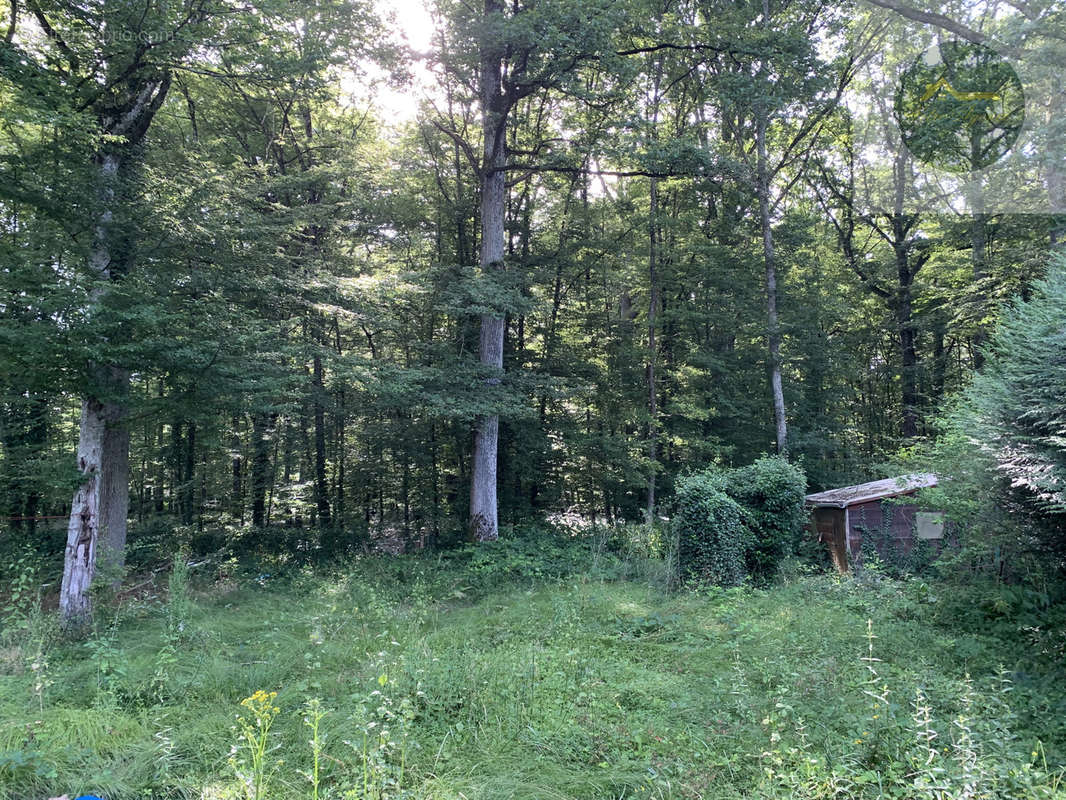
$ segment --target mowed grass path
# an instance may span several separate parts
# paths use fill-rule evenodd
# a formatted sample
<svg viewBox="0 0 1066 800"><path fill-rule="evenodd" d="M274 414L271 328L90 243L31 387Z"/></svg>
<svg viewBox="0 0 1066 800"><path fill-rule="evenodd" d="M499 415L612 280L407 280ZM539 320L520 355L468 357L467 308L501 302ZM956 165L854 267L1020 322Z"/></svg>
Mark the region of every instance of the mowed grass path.
<svg viewBox="0 0 1066 800"><path fill-rule="evenodd" d="M923 585L884 583L869 587L818 575L765 591L738 590L668 595L644 581L567 578L504 581L487 594L470 585L478 576L423 561L371 561L344 573L219 582L202 578L176 621L164 598L126 602L87 644L56 643L38 654L29 640L6 650L0 682L0 770L4 797L27 799L94 792L106 798L241 797L242 756L234 727L241 701L258 690L278 692L266 766L269 798L312 798L310 729L303 723L311 697L328 712L320 724L320 797L494 798L935 797L914 786L926 777L984 770L984 797L1058 796L1057 771L1064 751L1060 665L1021 640L959 634L931 622L939 600ZM929 747L914 711L924 702L936 742Z"/></svg>

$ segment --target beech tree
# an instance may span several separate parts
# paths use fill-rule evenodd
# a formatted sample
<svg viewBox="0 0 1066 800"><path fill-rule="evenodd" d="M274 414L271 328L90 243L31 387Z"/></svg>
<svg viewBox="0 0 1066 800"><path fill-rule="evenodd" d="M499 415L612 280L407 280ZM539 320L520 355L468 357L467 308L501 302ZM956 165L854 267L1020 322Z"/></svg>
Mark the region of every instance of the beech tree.
<svg viewBox="0 0 1066 800"><path fill-rule="evenodd" d="M28 92L40 86L92 125L93 146L89 154L91 198L79 212L88 237L86 276L90 283L85 314L91 318L107 305L112 287L133 269L130 242L137 234L128 228L129 216L125 204L128 182L135 179L140 145L171 88L174 68L185 59L217 9L206 0L191 0L177 4L153 4L143 9L112 1L77 10L61 3L34 2L24 12L45 36L38 45L18 35L19 11L13 13L5 43L8 56L17 56L21 70L5 57L6 72L15 85ZM101 341L85 372L78 440L77 467L83 478L72 499L60 604L65 621L74 625L89 611L89 586L99 560L117 568L122 563L128 514L129 446L126 411L130 366L109 359L109 347L120 343Z"/></svg>
<svg viewBox="0 0 1066 800"><path fill-rule="evenodd" d="M555 2L505 5L501 0L485 0L482 17L476 21L478 60L476 70L481 119L481 156L475 158L473 146L440 120L437 125L454 138L478 171L481 190L480 209L480 267L485 274L500 273L504 268L508 157L506 138L508 117L516 104L532 94L579 81L581 64L610 50L610 3L591 3L578 7L571 3ZM470 538L475 541L490 541L499 537L497 490L499 414L484 414L475 419L470 484ZM504 311L481 314L478 355L481 365L491 374L484 380L487 386L498 385L502 369L506 323ZM451 55L444 53L446 64Z"/></svg>
<svg viewBox="0 0 1066 800"><path fill-rule="evenodd" d="M87 349L87 362L80 374L82 393L77 459L81 479L71 503L60 605L64 619L73 626L82 622L90 610L89 586L100 564L112 572L123 565L129 505L129 431L127 422L131 371L145 366L131 359L131 327L117 311L117 289L136 282L143 211L144 154L146 138L179 73L224 77L230 55L245 35L270 24L287 24L300 9L254 14L247 9L209 0L189 0L178 4L152 4L138 9L123 3L101 3L82 13L63 4L35 3L16 11L3 44L5 76L24 96L42 92L77 119L87 143L83 150L86 161L84 199L75 208L86 238L84 274L87 286L82 316L87 323L100 322L84 329L95 337ZM334 59L346 55L339 47L318 47ZM195 429L190 427L187 454L192 458ZM196 121L188 90L183 88L195 129ZM254 71L254 64L244 59L236 69ZM30 22L23 37L18 22ZM305 103L312 88L304 81ZM36 38L33 26L44 34Z"/></svg>

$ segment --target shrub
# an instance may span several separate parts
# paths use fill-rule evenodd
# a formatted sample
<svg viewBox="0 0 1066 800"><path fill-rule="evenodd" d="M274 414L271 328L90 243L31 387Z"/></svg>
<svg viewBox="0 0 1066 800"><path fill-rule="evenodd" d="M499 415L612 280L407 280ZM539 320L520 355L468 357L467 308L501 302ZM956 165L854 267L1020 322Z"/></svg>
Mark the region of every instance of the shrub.
<svg viewBox="0 0 1066 800"><path fill-rule="evenodd" d="M806 480L802 471L782 458L766 456L745 467L725 470L715 467L679 480L675 513L677 527L679 568L683 580L694 576L725 585L734 585L749 577L764 583L776 575L782 561L797 552L806 515L804 507ZM726 533L735 518L740 526L739 534ZM714 554L712 566L706 567L710 552Z"/></svg>
<svg viewBox="0 0 1066 800"><path fill-rule="evenodd" d="M755 580L766 581L774 577L782 560L795 553L800 543L802 530L806 520L804 501L806 490L806 478L801 470L781 457L765 456L747 466L725 472L724 491L745 509L744 519L750 533L750 546L745 558L748 571Z"/></svg>
<svg viewBox="0 0 1066 800"><path fill-rule="evenodd" d="M955 546L943 550L934 565L941 576L965 587L977 577L1038 585L1059 576L1066 552L1066 396L1066 260L1054 260L1045 279L1034 284L1030 300L1016 302L1004 310L986 353L987 361L972 383L945 405L937 422L938 434L934 442L902 452L906 470L936 472L941 478L939 487L923 490L919 499L926 507L945 512Z"/></svg>
<svg viewBox="0 0 1066 800"><path fill-rule="evenodd" d="M674 524L678 542L678 565L681 579L686 582L708 582L725 586L741 584L746 576L745 561L749 534L744 522L745 511L721 489L719 477L715 472L707 471L678 479L676 487Z"/></svg>

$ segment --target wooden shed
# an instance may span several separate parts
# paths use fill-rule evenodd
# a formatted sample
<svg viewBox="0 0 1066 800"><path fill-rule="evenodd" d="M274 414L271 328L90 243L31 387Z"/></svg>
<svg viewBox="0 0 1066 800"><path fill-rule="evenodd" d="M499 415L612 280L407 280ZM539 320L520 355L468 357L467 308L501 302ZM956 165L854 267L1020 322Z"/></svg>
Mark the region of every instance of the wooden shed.
<svg viewBox="0 0 1066 800"><path fill-rule="evenodd" d="M892 549L898 553L909 553L916 540L942 540L944 535L943 515L938 512L921 511L914 505L896 500L890 503L886 501L916 494L921 489L937 486L937 477L929 473L908 475L824 491L806 496L806 503L812 514L811 530L829 549L834 565L842 572L847 571L851 563L861 562L864 538L878 550Z"/></svg>

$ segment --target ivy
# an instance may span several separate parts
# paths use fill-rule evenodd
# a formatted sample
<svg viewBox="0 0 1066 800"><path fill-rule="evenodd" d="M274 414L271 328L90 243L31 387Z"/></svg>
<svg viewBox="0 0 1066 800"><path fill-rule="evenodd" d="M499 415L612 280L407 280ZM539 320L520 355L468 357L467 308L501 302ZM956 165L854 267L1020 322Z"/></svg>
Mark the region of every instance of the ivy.
<svg viewBox="0 0 1066 800"><path fill-rule="evenodd" d="M749 542L749 533L744 522L745 510L720 488L718 476L708 471L681 478L677 484L675 522L678 541L678 565L683 581L732 586L742 583L746 577L745 556Z"/></svg>
<svg viewBox="0 0 1066 800"><path fill-rule="evenodd" d="M779 457L762 457L749 466L726 470L714 468L678 480L675 522L677 528L679 565L683 580L696 579L726 586L736 585L749 578L757 582L766 582L774 576L782 560L796 552L805 518L804 501L806 481L803 471Z"/></svg>

